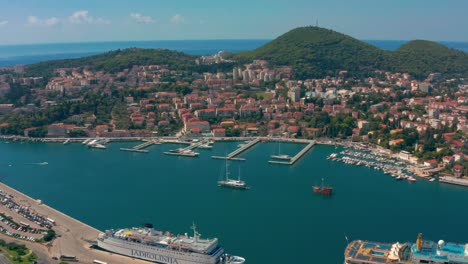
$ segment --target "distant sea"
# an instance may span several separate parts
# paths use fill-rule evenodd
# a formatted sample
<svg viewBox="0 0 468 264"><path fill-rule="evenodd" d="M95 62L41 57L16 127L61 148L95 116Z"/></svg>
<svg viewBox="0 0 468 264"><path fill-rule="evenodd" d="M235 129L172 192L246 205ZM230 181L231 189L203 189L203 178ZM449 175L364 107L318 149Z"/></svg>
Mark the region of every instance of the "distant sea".
<svg viewBox="0 0 468 264"><path fill-rule="evenodd" d="M167 41L140 41L118 42L73 43L42 44L20 45L0 45L0 66L6 66L20 64L29 64L43 61L84 57L101 53L108 51L133 47L144 48L161 48L175 50L195 55L202 55L213 54L221 50L227 50L233 52L238 52L256 49L270 41L267 38L262 40L189 40ZM364 40L365 42L386 50L394 50L408 41L392 40ZM468 42L447 42L441 41L440 43L448 47L468 52Z"/></svg>

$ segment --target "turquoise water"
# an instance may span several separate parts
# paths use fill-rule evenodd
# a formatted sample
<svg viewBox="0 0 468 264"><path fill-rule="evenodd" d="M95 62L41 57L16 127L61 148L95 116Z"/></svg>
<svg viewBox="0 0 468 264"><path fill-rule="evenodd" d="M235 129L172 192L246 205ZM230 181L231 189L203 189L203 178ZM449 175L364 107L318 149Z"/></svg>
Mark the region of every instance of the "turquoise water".
<svg viewBox="0 0 468 264"><path fill-rule="evenodd" d="M218 237L228 252L246 257L249 263L283 264L288 263L308 263L333 264L342 263L344 249L346 245L345 234L350 239L362 239L386 242L399 241L415 241L418 232L422 232L427 239L457 242L468 242L468 229L460 227L468 216L468 210L464 209L468 200L468 189L461 187L420 180L412 184L405 181L396 181L389 176L365 167L355 167L327 160L326 156L336 150L331 146L316 146L294 166L268 165L269 155L277 154L278 144L262 142L240 156L247 161L230 163L232 175L237 175L239 164L242 177L252 188L246 192L220 188L216 184L224 167L224 161L211 159L211 155L223 155L233 150L240 142L216 143L214 150L199 150L200 158L184 158L165 155L161 153L179 146L173 145L158 145L150 147L148 154L121 152L119 147L133 147L137 143L110 143L107 150L89 149L80 144L68 144L21 143L0 144L0 180L13 187L99 229L135 226L151 221L159 230L169 230L173 233L190 232L189 226L195 221L203 237ZM323 177L335 188L333 197L324 197L314 194L311 188ZM282 154L295 155L303 145L281 144ZM44 167L33 163L49 162Z"/></svg>

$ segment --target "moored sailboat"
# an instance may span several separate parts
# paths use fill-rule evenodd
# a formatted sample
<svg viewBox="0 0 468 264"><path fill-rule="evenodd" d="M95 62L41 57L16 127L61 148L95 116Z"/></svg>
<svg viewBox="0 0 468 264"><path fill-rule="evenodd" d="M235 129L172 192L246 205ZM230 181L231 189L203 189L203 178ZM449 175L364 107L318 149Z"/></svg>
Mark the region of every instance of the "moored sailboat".
<svg viewBox="0 0 468 264"><path fill-rule="evenodd" d="M291 158L290 156L285 154L281 154L281 142L278 142L278 155L271 155L271 158L285 160L290 160Z"/></svg>
<svg viewBox="0 0 468 264"><path fill-rule="evenodd" d="M241 189L246 190L251 188L244 182L246 181L242 181L240 177L240 170L239 173L238 178L237 180L229 178L229 170L227 161L226 159L226 164L225 169L226 167L225 176L225 180L218 181L218 186L225 187L227 187L237 189Z"/></svg>

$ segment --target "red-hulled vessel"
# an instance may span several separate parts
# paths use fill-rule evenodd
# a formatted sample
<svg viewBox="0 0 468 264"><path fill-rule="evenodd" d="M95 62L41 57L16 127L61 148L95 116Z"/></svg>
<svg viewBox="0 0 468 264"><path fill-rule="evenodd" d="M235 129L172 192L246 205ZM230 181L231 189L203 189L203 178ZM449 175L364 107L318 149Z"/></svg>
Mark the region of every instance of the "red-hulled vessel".
<svg viewBox="0 0 468 264"><path fill-rule="evenodd" d="M325 186L324 184L324 180L322 177L322 185L320 186L313 186L313 191L314 193L318 193L324 195L332 195L333 189L333 188L329 186Z"/></svg>

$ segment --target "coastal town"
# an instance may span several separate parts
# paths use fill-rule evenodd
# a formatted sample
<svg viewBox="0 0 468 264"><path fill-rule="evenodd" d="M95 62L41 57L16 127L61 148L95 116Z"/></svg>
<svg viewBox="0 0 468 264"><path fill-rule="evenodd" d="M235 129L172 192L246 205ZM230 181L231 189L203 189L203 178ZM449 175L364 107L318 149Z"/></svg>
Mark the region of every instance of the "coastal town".
<svg viewBox="0 0 468 264"><path fill-rule="evenodd" d="M468 157L466 135L468 131L468 85L463 78L444 79L442 75L434 72L421 81L406 73L374 71L360 78L349 75L345 69L335 75L320 79L295 80L292 68L284 66L270 66L266 60L255 60L248 64L234 65L226 72L194 72L171 69L165 65L135 65L117 72L94 71L88 66L55 69L54 75L48 78L41 76L28 76L26 66L4 67L0 69L0 133L5 136L22 136L28 138L79 138L159 137L168 136L189 138L212 137L258 137L313 139L328 139L338 142L362 144L381 149L412 165L416 174L420 176L440 175L461 178L468 173L467 163ZM207 65L234 63L223 58L225 51L211 56L204 56L197 59L196 64Z"/></svg>
<svg viewBox="0 0 468 264"><path fill-rule="evenodd" d="M468 18L468 0L430 1L222 1L92 1L24 0L2 2L0 13L0 123L0 264L298 264L306 263L329 264L468 264L468 229L453 220L468 218L468 211L463 209L468 198Z"/></svg>

